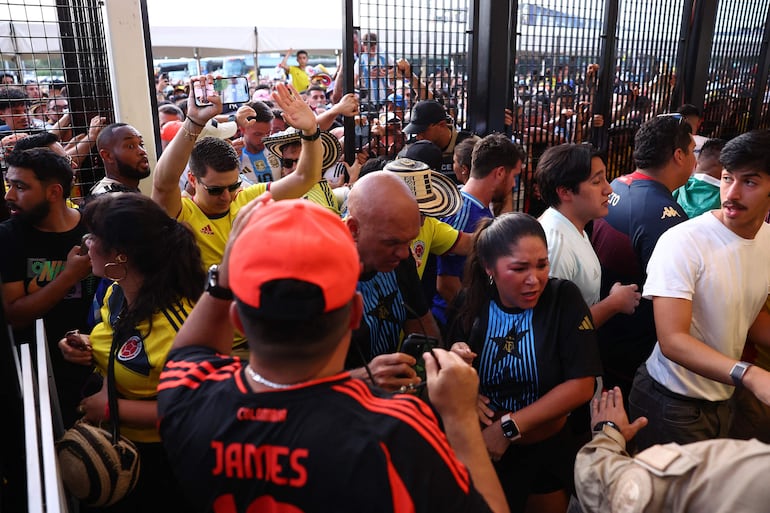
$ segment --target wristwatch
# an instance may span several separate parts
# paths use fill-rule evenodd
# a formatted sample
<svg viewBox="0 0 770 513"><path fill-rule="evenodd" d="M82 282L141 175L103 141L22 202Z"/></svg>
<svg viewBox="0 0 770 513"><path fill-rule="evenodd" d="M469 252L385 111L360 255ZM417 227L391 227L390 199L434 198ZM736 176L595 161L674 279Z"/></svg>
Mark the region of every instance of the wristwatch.
<svg viewBox="0 0 770 513"><path fill-rule="evenodd" d="M511 441L519 440L522 436L522 435L518 427L512 417L510 413L501 416L501 426L504 436Z"/></svg>
<svg viewBox="0 0 770 513"><path fill-rule="evenodd" d="M743 379L747 371L753 364L743 361L738 361L732 368L729 374L733 382L736 387L742 386Z"/></svg>
<svg viewBox="0 0 770 513"><path fill-rule="evenodd" d="M301 140L310 141L314 141L318 139L321 135L321 131L320 126L317 126L317 128L316 132L312 135L308 136L304 134L302 130L299 131L299 136Z"/></svg>
<svg viewBox="0 0 770 513"><path fill-rule="evenodd" d="M204 290L210 295L216 298L224 300L233 300L233 294L231 290L219 285L219 267L216 263L210 266L208 271L208 275Z"/></svg>
<svg viewBox="0 0 770 513"><path fill-rule="evenodd" d="M593 431L596 432L602 431L602 430L605 425L610 427L614 429L619 432L621 432L620 428L613 421L607 420L606 420L598 422L593 428Z"/></svg>

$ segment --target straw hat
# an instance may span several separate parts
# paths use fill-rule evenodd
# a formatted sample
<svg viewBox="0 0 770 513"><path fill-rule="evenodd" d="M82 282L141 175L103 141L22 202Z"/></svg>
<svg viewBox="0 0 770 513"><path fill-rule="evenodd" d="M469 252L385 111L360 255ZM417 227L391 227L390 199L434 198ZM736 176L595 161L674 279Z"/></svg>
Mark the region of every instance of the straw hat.
<svg viewBox="0 0 770 513"><path fill-rule="evenodd" d="M284 131L279 132L268 137L263 138L263 142L267 150L278 158L282 158L282 148L288 144L301 142L300 135L300 131L294 128L290 128ZM339 159L342 150L339 141L332 134L327 131L322 131L320 139L323 147L322 169L325 170L334 165Z"/></svg>
<svg viewBox="0 0 770 513"><path fill-rule="evenodd" d="M458 211L462 203L462 198L456 186L451 180L440 173L434 171L425 163L406 158L399 158L385 165L384 170L395 173L405 181L417 199L420 212L430 217L444 217L452 215Z"/></svg>

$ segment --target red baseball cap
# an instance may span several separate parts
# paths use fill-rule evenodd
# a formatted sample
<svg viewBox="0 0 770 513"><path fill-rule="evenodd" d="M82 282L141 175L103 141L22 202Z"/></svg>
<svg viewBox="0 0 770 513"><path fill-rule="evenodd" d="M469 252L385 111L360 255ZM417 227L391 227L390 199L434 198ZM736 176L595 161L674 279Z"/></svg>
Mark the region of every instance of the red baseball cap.
<svg viewBox="0 0 770 513"><path fill-rule="evenodd" d="M274 201L261 207L251 217L233 246L229 259L229 282L234 294L239 301L253 308L258 317L281 320L295 320L308 319L337 309L347 304L354 296L361 268L360 260L356 246L348 229L339 217L322 207L304 199Z"/></svg>
<svg viewBox="0 0 770 513"><path fill-rule="evenodd" d="M165 123L161 128L161 140L163 141L170 142L183 125L182 121L175 120Z"/></svg>

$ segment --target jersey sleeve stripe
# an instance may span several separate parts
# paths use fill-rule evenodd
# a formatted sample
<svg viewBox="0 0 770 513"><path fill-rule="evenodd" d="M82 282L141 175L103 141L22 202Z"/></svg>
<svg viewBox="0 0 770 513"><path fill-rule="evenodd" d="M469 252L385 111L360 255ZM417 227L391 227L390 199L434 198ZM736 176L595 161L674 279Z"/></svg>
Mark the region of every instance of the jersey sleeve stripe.
<svg viewBox="0 0 770 513"><path fill-rule="evenodd" d="M346 394L358 402L363 407L370 411L397 418L411 427L429 443L443 460L454 477L458 485L465 494L469 493L470 487L470 481L468 472L464 465L457 459L448 443L444 434L440 429L435 421L428 422L419 415L419 411L412 405L400 399L384 399L375 397L364 382L357 380L351 380L345 383L332 387L336 391Z"/></svg>
<svg viewBox="0 0 770 513"><path fill-rule="evenodd" d="M415 513L415 506L407 488L400 476L391 459L390 453L384 443L380 442L380 446L385 456L387 464L387 471L390 484L392 500L393 500L393 513Z"/></svg>

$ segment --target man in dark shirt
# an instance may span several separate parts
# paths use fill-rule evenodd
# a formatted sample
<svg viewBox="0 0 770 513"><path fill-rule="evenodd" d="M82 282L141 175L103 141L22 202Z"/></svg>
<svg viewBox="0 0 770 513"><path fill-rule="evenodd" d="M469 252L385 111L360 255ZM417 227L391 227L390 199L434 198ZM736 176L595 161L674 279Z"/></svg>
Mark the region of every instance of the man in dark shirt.
<svg viewBox="0 0 770 513"><path fill-rule="evenodd" d="M350 368L369 363L369 369L359 368L352 372L356 377L372 380L379 387L392 390L420 383L412 366L417 362L410 355L397 352L400 348L401 334L419 333L438 338L439 331L423 293L415 262L410 251L410 243L417 237L420 227L420 214L416 198L403 180L395 174L387 171L377 171L369 174L359 180L352 189L348 201L349 214L345 221L356 242L363 269L357 288L364 298L364 316L360 327L354 331L346 366Z"/></svg>
<svg viewBox="0 0 770 513"><path fill-rule="evenodd" d="M475 407L478 379L473 370L456 355L439 349L425 355L430 397L447 430L443 434L433 411L413 396L385 394L342 370L352 331L360 323L365 307L356 289L361 263L350 233L337 216L306 199L269 202L265 196L243 207L234 223L222 265L210 274L209 285L177 335L159 384L158 405L161 437L171 464L198 511L387 512L506 512L507 504L483 443ZM250 353L247 361L231 356L232 328L228 318L246 334Z"/></svg>
<svg viewBox="0 0 770 513"><path fill-rule="evenodd" d="M636 284L640 290L645 281L647 264L659 237L669 228L686 220L687 215L672 196L672 191L685 184L695 167L694 141L690 134L691 128L681 115L663 115L646 122L635 135L634 157L636 169L633 173L616 178L611 184L613 191L609 198L609 212L606 218L595 220L591 239L601 264L602 272L602 287L600 297L606 297L614 283ZM657 339L653 317L651 301L643 299L633 315L617 314L598 330L599 342L605 373L605 386L618 385L626 394L630 389L635 371L650 354Z"/></svg>
<svg viewBox="0 0 770 513"><path fill-rule="evenodd" d="M72 183L72 171L66 159L45 148L32 149L12 152L7 158L9 166L6 178L8 185L6 196L12 218L0 225L0 245L5 249L0 254L0 275L2 279L2 293L8 321L15 330L15 337L18 342L32 341L34 336L34 323L37 318L43 318L62 415L66 428L77 419L76 409L80 401L80 391L84 381L90 373L90 368L65 362L57 345L68 330L77 329L88 331L86 322L97 280L91 275L90 259L87 254L80 254L80 241L86 230L78 210L66 206Z"/></svg>

